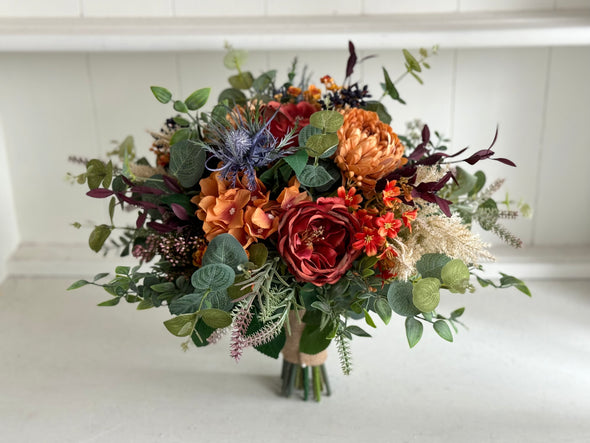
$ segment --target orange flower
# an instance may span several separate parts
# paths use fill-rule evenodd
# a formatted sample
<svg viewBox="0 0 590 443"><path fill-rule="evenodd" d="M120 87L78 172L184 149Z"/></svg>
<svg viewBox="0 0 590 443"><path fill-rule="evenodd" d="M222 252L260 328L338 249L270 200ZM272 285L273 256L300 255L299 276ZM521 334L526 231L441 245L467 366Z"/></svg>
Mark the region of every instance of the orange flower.
<svg viewBox="0 0 590 443"><path fill-rule="evenodd" d="M380 236L384 237L395 238L397 235L402 225L402 221L395 219L395 215L391 212L387 212L384 216L380 217L376 220L376 225L379 229L378 232Z"/></svg>
<svg viewBox="0 0 590 443"><path fill-rule="evenodd" d="M382 191L383 201L388 208L394 208L397 204L401 203L401 200L397 198L400 194L400 189L396 186L397 180L387 181L386 188Z"/></svg>
<svg viewBox="0 0 590 443"><path fill-rule="evenodd" d="M321 90L315 86L316 85L311 84L306 91L303 92L303 96L305 101L307 101L313 104L314 103L318 101L321 97Z"/></svg>
<svg viewBox="0 0 590 443"><path fill-rule="evenodd" d="M347 192L345 188L341 186L337 189L338 196L344 200L346 206L353 210L359 210L359 205L362 201L362 196L357 194L356 193L356 187L351 187Z"/></svg>
<svg viewBox="0 0 590 443"><path fill-rule="evenodd" d="M374 193L374 188L377 181L400 166L404 163L403 155L404 147L390 126L380 122L376 113L356 108L346 113L344 117L344 123L338 132L339 144L335 157L335 161L346 179L353 180L356 185L360 187L365 195L370 195Z"/></svg>
<svg viewBox="0 0 590 443"><path fill-rule="evenodd" d="M402 215L403 224L407 227L409 228L410 232L412 232L412 229L411 222L415 220L417 216L417 213L418 209L414 209L414 210L404 212Z"/></svg>
<svg viewBox="0 0 590 443"><path fill-rule="evenodd" d="M298 204L304 201L312 201L311 197L306 191L302 192L300 190L300 182L295 178L290 182L290 186L284 189L280 194L277 199L277 203L279 204L282 211L285 211Z"/></svg>
<svg viewBox="0 0 590 443"><path fill-rule="evenodd" d="M287 93L292 96L295 97L299 96L301 93L302 92L301 88L295 87L296 86L291 86L287 89Z"/></svg>

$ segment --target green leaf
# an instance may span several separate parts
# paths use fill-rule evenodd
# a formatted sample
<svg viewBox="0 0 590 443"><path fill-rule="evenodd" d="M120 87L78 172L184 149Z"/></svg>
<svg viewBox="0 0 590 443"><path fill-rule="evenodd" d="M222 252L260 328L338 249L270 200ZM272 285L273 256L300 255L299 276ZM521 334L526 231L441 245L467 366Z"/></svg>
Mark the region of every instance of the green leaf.
<svg viewBox="0 0 590 443"><path fill-rule="evenodd" d="M376 328L376 325L367 310L364 310L364 316L366 323L370 326L374 328Z"/></svg>
<svg viewBox="0 0 590 443"><path fill-rule="evenodd" d="M170 303L169 308L170 313L174 315L190 314L195 313L200 310L204 295L200 293L191 293L193 294L188 294L175 300Z"/></svg>
<svg viewBox="0 0 590 443"><path fill-rule="evenodd" d="M442 269L441 274L441 278L444 284L447 285L449 290L453 293L465 293L465 292L469 285L470 273L468 268L460 259L455 259L448 262Z"/></svg>
<svg viewBox="0 0 590 443"><path fill-rule="evenodd" d="M453 311L450 315L450 319L455 319L459 317L464 313L465 309L464 306Z"/></svg>
<svg viewBox="0 0 590 443"><path fill-rule="evenodd" d="M116 201L115 197L111 197L111 198L109 202L109 215L111 224L113 224L113 221L114 213L116 205Z"/></svg>
<svg viewBox="0 0 590 443"><path fill-rule="evenodd" d="M285 157L284 159L288 165L292 168L296 175L302 174L301 173L307 164L307 162L309 157L307 153L304 149L301 149L292 155Z"/></svg>
<svg viewBox="0 0 590 443"><path fill-rule="evenodd" d="M257 92L260 93L266 90L274 80L276 76L276 70L272 70L262 74L258 77L254 81L252 85L253 89Z"/></svg>
<svg viewBox="0 0 590 443"><path fill-rule="evenodd" d="M435 278L424 278L415 283L414 282L412 293L413 297L412 300L414 305L422 312L431 312L437 307L440 301L440 281Z"/></svg>
<svg viewBox="0 0 590 443"><path fill-rule="evenodd" d="M243 72L236 75L229 77L228 81L232 87L241 90L247 90L251 88L253 84L254 80L252 74L249 72Z"/></svg>
<svg viewBox="0 0 590 443"><path fill-rule="evenodd" d="M393 281L390 285L388 290L387 297L389 303L394 312L401 316L408 317L412 317L420 313L420 310L415 307L412 301L413 283L406 281Z"/></svg>
<svg viewBox="0 0 590 443"><path fill-rule="evenodd" d="M415 58L408 50L404 49L402 51L405 59L407 63L410 67L412 71L422 72L421 71L420 63L415 59Z"/></svg>
<svg viewBox="0 0 590 443"><path fill-rule="evenodd" d="M231 315L227 312L217 309L213 308L200 311L200 315L205 323L212 328L224 328L232 324L232 319Z"/></svg>
<svg viewBox="0 0 590 443"><path fill-rule="evenodd" d="M170 161L169 170L171 174L175 176L183 187L189 188L195 185L199 180L204 172L206 157L206 151L199 145L189 140L185 140L172 145L170 149Z"/></svg>
<svg viewBox="0 0 590 443"><path fill-rule="evenodd" d="M188 113L189 111L186 105L183 101L177 100L176 100L173 105L174 110L175 110L182 113Z"/></svg>
<svg viewBox="0 0 590 443"><path fill-rule="evenodd" d="M198 347L203 347L208 345L209 343L207 340L215 330L215 329L208 326L202 319L198 319L195 325L195 327L191 335L191 338L194 344Z"/></svg>
<svg viewBox="0 0 590 443"><path fill-rule="evenodd" d="M228 69L238 69L245 64L248 57L248 53L244 50L240 50L230 49L224 57L223 62L224 66Z"/></svg>
<svg viewBox="0 0 590 443"><path fill-rule="evenodd" d="M161 283L150 285L150 289L156 292L161 293L172 291L176 289L176 288L173 282L165 282Z"/></svg>
<svg viewBox="0 0 590 443"><path fill-rule="evenodd" d="M203 265L206 265L214 263L222 263L231 267L236 272L240 272L238 268L239 265L243 265L248 262L248 257L242 246L238 240L230 234L226 233L217 236L211 240L203 257Z"/></svg>
<svg viewBox="0 0 590 443"><path fill-rule="evenodd" d="M203 266L193 273L191 280L191 282L197 291L216 290L221 290L226 289L234 283L235 273L231 267L223 263L211 263Z"/></svg>
<svg viewBox="0 0 590 443"><path fill-rule="evenodd" d="M231 108L235 105L246 105L247 101L247 97L240 90L233 88L228 88L221 92L218 98L218 102L221 103L225 100L227 100Z"/></svg>
<svg viewBox="0 0 590 443"><path fill-rule="evenodd" d="M153 94L157 100L161 103L165 104L169 102L172 98L172 94L171 93L168 89L161 87L155 86L151 86L150 88Z"/></svg>
<svg viewBox="0 0 590 443"><path fill-rule="evenodd" d="M115 268L115 272L116 274L127 275L129 274L130 268L129 266L118 266Z"/></svg>
<svg viewBox="0 0 590 443"><path fill-rule="evenodd" d="M89 236L89 245L92 250L98 253L110 235L113 228L107 225L103 224L102 225L96 226Z"/></svg>
<svg viewBox="0 0 590 443"><path fill-rule="evenodd" d="M375 311L379 316L383 322L386 326L390 321L392 316L392 309L388 302L386 298L378 298L375 303Z"/></svg>
<svg viewBox="0 0 590 443"><path fill-rule="evenodd" d="M191 135L191 130L187 128L183 128L174 132L170 141L171 146L173 146L182 142L185 141L189 140Z"/></svg>
<svg viewBox="0 0 590 443"><path fill-rule="evenodd" d="M319 187L330 183L333 179L327 170L321 166L306 165L301 173L297 177L300 182L303 186L310 187Z"/></svg>
<svg viewBox="0 0 590 443"><path fill-rule="evenodd" d="M306 146L306 143L309 138L313 135L322 134L322 130L315 127L309 124L304 127L303 127L299 133L298 137L298 141L299 145L303 147Z"/></svg>
<svg viewBox="0 0 590 443"><path fill-rule="evenodd" d="M97 306L105 307L108 306L113 306L117 305L120 301L121 297L116 297L98 304Z"/></svg>
<svg viewBox="0 0 590 443"><path fill-rule="evenodd" d="M181 126L186 127L190 125L190 122L187 120L179 116L175 116L177 117L173 117L173 120L177 125Z"/></svg>
<svg viewBox="0 0 590 443"><path fill-rule="evenodd" d="M309 120L310 125L323 131L330 133L334 133L338 131L344 122L344 118L342 114L336 111L323 110L312 114Z"/></svg>
<svg viewBox="0 0 590 443"><path fill-rule="evenodd" d="M105 170L104 177L102 181L102 186L105 188L109 188L110 185L112 181L113 175L113 166L112 161L108 160L110 161L106 164Z"/></svg>
<svg viewBox="0 0 590 443"><path fill-rule="evenodd" d="M393 82L392 82L386 69L383 67L384 78L385 82L384 86L384 90L386 93L388 95L393 99L403 104L407 104L404 100L402 100Z"/></svg>
<svg viewBox="0 0 590 443"><path fill-rule="evenodd" d="M164 322L166 329L172 334L179 337L183 337L187 336L192 333L196 323L197 319L197 314L183 314L175 317Z"/></svg>
<svg viewBox="0 0 590 443"><path fill-rule="evenodd" d="M374 112L378 114L379 120L386 124L391 124L392 118L387 111L385 107L381 102L377 101L367 101L366 104L365 109Z"/></svg>
<svg viewBox="0 0 590 443"><path fill-rule="evenodd" d="M454 184L452 185L451 190L450 198L455 198L464 195L469 194L476 184L478 180L476 176L468 172L460 167L456 167L456 171L455 175L458 185Z"/></svg>
<svg viewBox="0 0 590 443"><path fill-rule="evenodd" d="M410 70L410 75L411 75L422 85L424 84L423 81L415 72L411 71Z"/></svg>
<svg viewBox="0 0 590 443"><path fill-rule="evenodd" d="M503 273L500 273L502 276L500 280L500 284L502 288L509 287L514 287L525 294L531 297L532 295L529 289L523 281L513 276L508 275Z"/></svg>
<svg viewBox="0 0 590 443"><path fill-rule="evenodd" d="M262 267L266 263L268 256L268 250L266 246L262 243L253 243L248 249L249 256L250 262L254 263L258 267Z"/></svg>
<svg viewBox="0 0 590 443"><path fill-rule="evenodd" d="M103 273L100 273L94 276L93 281L95 282L103 278L104 278L110 274L107 272Z"/></svg>
<svg viewBox="0 0 590 443"><path fill-rule="evenodd" d="M354 325L349 325L345 330L354 335L362 337L371 337L371 335L358 326Z"/></svg>
<svg viewBox="0 0 590 443"><path fill-rule="evenodd" d="M146 310L154 307L154 305L151 299L147 298L142 300L141 300L136 309L139 310Z"/></svg>
<svg viewBox="0 0 590 443"><path fill-rule="evenodd" d="M86 285L90 284L91 283L85 280L79 280L75 282L68 287L67 290L72 290L77 289Z"/></svg>
<svg viewBox="0 0 590 443"><path fill-rule="evenodd" d="M453 338L451 329L450 328L447 323L443 320L437 320L433 325L434 330L436 331L439 336L446 340L450 342L453 342Z"/></svg>
<svg viewBox="0 0 590 443"><path fill-rule="evenodd" d="M420 340L422 336L423 332L423 324L418 320L413 317L407 317L405 323L405 327L407 340L410 348L413 348Z"/></svg>
<svg viewBox="0 0 590 443"><path fill-rule="evenodd" d="M328 347L331 341L328 337L331 335L333 328L328 325L323 329L321 329L319 324L310 324L306 322L306 326L303 330L299 348L301 352L309 354L316 354L322 351Z"/></svg>
<svg viewBox="0 0 590 443"><path fill-rule="evenodd" d="M474 175L476 178L476 182L474 186L469 193L469 196L475 196L484 186L486 182L486 177L484 172L479 170L474 173Z"/></svg>
<svg viewBox="0 0 590 443"><path fill-rule="evenodd" d="M89 189L95 189L99 187L104 179L106 175L106 165L101 161L97 159L91 159L86 165L87 171L86 173Z"/></svg>
<svg viewBox="0 0 590 443"><path fill-rule="evenodd" d="M207 102L212 88L202 88L193 92L184 102L186 106L189 110L197 110L203 107Z"/></svg>
<svg viewBox="0 0 590 443"><path fill-rule="evenodd" d="M443 254L435 253L429 253L423 255L416 263L416 268L417 270L423 278L427 278L431 277L434 278L441 279L441 273L442 269L451 259L447 256Z"/></svg>
<svg viewBox="0 0 590 443"><path fill-rule="evenodd" d="M318 134L310 136L307 140L306 145L306 152L310 155L308 156L318 157L322 156L325 152L330 150L334 147L338 145L339 141L337 134L333 133L329 134Z"/></svg>

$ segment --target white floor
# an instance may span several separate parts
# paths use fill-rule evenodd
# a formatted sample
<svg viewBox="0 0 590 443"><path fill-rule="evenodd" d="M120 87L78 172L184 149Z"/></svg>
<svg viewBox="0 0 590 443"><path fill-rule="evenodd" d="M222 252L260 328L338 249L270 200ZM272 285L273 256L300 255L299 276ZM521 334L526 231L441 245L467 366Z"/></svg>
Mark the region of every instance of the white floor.
<svg viewBox="0 0 590 443"><path fill-rule="evenodd" d="M460 331L453 345L440 339L428 328L420 344L412 351L406 346L402 318L394 318L389 326L379 325L372 338L353 341L354 373L349 377L342 375L333 349L328 364L334 394L318 404L278 397L280 362L251 351L236 365L228 356L227 340L208 348L181 352L180 340L170 335L160 323L168 317L166 310L136 311L129 305L98 309L96 303L110 298L98 288L85 288L67 293L68 280L11 278L0 287L0 442L7 442L301 442L423 442L590 442L590 281L534 281L529 284L535 296L531 299L514 290L481 290L474 294L446 297L443 312L466 305L465 321L470 329Z"/></svg>

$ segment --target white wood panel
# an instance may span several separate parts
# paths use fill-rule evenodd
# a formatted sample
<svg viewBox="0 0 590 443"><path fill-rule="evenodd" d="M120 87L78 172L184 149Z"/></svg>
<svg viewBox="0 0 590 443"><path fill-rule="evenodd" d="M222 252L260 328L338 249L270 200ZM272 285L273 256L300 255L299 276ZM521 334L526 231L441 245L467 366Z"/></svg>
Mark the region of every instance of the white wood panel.
<svg viewBox="0 0 590 443"><path fill-rule="evenodd" d="M3 128L2 114L0 112L0 204L3 209L0 213L0 284L7 274L6 265L7 260L17 247L19 238L17 219L14 203L14 191L12 187L11 170L6 150L6 145Z"/></svg>
<svg viewBox="0 0 590 443"><path fill-rule="evenodd" d="M80 15L80 5L79 0L53 0L49 1L45 0L2 0L0 3L0 17L71 17Z"/></svg>
<svg viewBox="0 0 590 443"><path fill-rule="evenodd" d="M81 0L83 16L88 17L167 17L172 16L172 6L170 0ZM153 32L158 32L155 28Z"/></svg>
<svg viewBox="0 0 590 443"><path fill-rule="evenodd" d="M150 130L157 131L168 117L178 114L173 109L171 104L162 104L157 101L150 90L150 86L160 86L168 88L176 99L184 99L179 86L175 54L133 54L93 54L89 56L89 62L93 96L96 104L96 118L99 135L98 140L101 152L106 152L112 148L111 140L123 140L128 134L134 137L138 153L153 161L153 156L149 151L153 138L146 132Z"/></svg>
<svg viewBox="0 0 590 443"><path fill-rule="evenodd" d="M430 13L453 12L458 10L459 0L364 0L364 13L369 15L388 14L423 13Z"/></svg>
<svg viewBox="0 0 590 443"><path fill-rule="evenodd" d="M459 8L461 12L484 11L518 11L541 10L552 10L554 7L554 0L459 0Z"/></svg>
<svg viewBox="0 0 590 443"><path fill-rule="evenodd" d="M90 220L100 223L106 219L106 208L96 204L88 207L82 186L68 184L64 178L67 171L82 172L82 167L67 162L68 155L93 156L97 154L97 135L93 121L92 111L93 107L89 90L86 64L84 55L16 54L2 54L0 58L0 110L3 120L15 202L22 242L36 242L61 241L65 243L85 242L89 232L79 231L68 225L75 221L83 222Z"/></svg>
<svg viewBox="0 0 590 443"><path fill-rule="evenodd" d="M587 167L590 163L590 144L587 132L590 113L590 89L587 84L590 73L590 48L556 48L552 49L549 91L544 131L542 161L539 170L540 178L538 182L539 191L538 204L535 220L535 242L539 244L590 244L590 178Z"/></svg>
<svg viewBox="0 0 590 443"><path fill-rule="evenodd" d="M235 75L237 71L229 70L223 66L224 51L214 52L205 51L205 52L189 52L179 54L179 71L180 75L181 89L183 96L187 96L197 89L207 87L211 87L211 93L209 101L203 109L207 110L217 103L217 98L222 91L230 86L227 80L231 75ZM243 70L252 72L255 77L263 72L267 70L267 57L265 52L259 52L251 51L245 64ZM239 42L230 41L233 45L238 46Z"/></svg>
<svg viewBox="0 0 590 443"><path fill-rule="evenodd" d="M173 0L173 5L176 16L223 17L227 17L232 16L236 17L257 16L264 16L266 8L265 0L217 0L213 1L209 0Z"/></svg>
<svg viewBox="0 0 590 443"><path fill-rule="evenodd" d="M555 0L556 9L590 9L590 0Z"/></svg>
<svg viewBox="0 0 590 443"><path fill-rule="evenodd" d="M455 150L469 145L474 150L487 148L493 139L495 128L499 125L499 136L494 149L497 157L506 157L518 164L516 169L494 161L486 160L466 169L474 171L481 168L486 173L489 183L497 178L506 178L505 186L493 196L498 200L503 200L507 191L514 200L523 199L530 204L534 204L537 193L535 186L538 174L538 161L541 139L548 53L547 49L505 50L466 50L458 52L456 87L456 98L453 137ZM527 244L531 244L533 223L530 219L512 220L504 224ZM484 233L483 238L494 243L499 243L495 236ZM539 203L546 206L546 200Z"/></svg>
<svg viewBox="0 0 590 443"><path fill-rule="evenodd" d="M286 0L267 0L267 14L270 16L302 16L335 15L359 15L362 11L362 0L339 0L338 2L309 0L300 0L296 1Z"/></svg>
<svg viewBox="0 0 590 443"><path fill-rule="evenodd" d="M449 137L452 127L453 91L453 65L454 51L442 51L428 60L432 68L420 74L425 84L421 85L409 75L396 84L401 97L408 104L404 105L386 96L383 101L393 119L391 125L396 133L406 133L406 123L417 118L428 124L433 134L435 129ZM378 100L382 94L382 89L380 85L383 81L382 67L386 68L393 82L405 72L403 55L401 51L377 51L378 58L368 59L361 65L364 80L369 86L374 99ZM363 55L376 53L370 51L365 51Z"/></svg>

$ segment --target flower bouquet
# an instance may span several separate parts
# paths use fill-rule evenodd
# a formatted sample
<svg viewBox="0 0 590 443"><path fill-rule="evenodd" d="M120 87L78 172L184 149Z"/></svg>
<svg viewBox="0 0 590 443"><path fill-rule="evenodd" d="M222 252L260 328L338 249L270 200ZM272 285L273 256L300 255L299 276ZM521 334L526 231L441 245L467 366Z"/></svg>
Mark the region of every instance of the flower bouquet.
<svg viewBox="0 0 590 443"><path fill-rule="evenodd" d="M184 100L176 100L165 87L151 87L156 99L176 112L159 131L152 133L155 162L136 158L132 137L127 137L111 154L116 160L80 159L87 171L71 178L88 185L90 198L108 198L111 223L95 226L88 241L92 251L118 249L121 256L131 255L139 261L136 267L117 266L114 277L102 284L108 273L74 283L70 290L89 284L103 287L112 297L98 306L114 306L123 299L141 309L165 306L173 317L163 323L169 332L201 347L216 343L224 333L230 333L230 356L238 362L248 346L276 359L283 351L283 393L288 396L294 387L303 389L305 399L330 391L324 365L326 348L334 340L344 374L351 372L350 339L371 336L359 323L375 329L378 318L387 325L394 313L404 319L409 347L417 345L428 323L441 338L451 342L465 308L459 308L447 315L437 311L441 294L474 291L473 279L483 286L514 287L530 295L523 281L503 273L498 283L478 275L482 262L494 259L483 242L470 228L476 223L518 247L521 243L498 222L530 211L526 205L491 198L502 182L497 180L487 187L484 172L471 173L459 166L490 159L514 166L510 160L495 157L491 147L467 154L465 149L448 155L445 138L418 121L410 124L406 136L395 133L382 99L386 97L404 103L395 85L408 74L420 81L419 72L430 67L427 60L436 50L421 50L417 56L404 49L405 67L400 79L393 81L384 67L381 100L372 100L368 86L352 81L355 67L360 61L351 42L342 83L326 74L316 86L305 72L298 78L296 58L285 79L279 81L275 69L256 76L243 69L247 53L229 47L223 64L236 72L209 111L203 111L209 102L210 88L199 89ZM116 208L135 211L138 219L114 240Z"/></svg>

